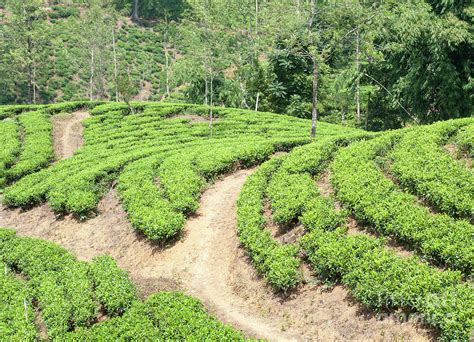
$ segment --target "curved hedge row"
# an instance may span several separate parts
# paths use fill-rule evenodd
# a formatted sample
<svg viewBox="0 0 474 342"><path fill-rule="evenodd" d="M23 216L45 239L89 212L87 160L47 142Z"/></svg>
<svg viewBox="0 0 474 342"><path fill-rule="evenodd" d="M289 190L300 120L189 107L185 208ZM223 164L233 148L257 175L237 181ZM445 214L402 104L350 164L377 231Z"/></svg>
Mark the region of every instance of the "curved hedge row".
<svg viewBox="0 0 474 342"><path fill-rule="evenodd" d="M20 152L21 145L20 140L19 128L17 122L12 119L9 119L0 121L0 146L3 146L0 150L0 189L5 185L5 174L7 169L13 165L17 157Z"/></svg>
<svg viewBox="0 0 474 342"><path fill-rule="evenodd" d="M398 134L389 134L376 139L352 144L338 153L332 165L332 176L331 181L336 191L337 197L354 212L357 219L370 223L381 234L394 236L401 241L417 249L422 255L428 259L443 263L452 268L461 270L468 274L472 271L474 259L474 245L471 240L474 233L474 227L466 221L459 221L442 214L430 214L429 210L416 203L417 199L411 195L400 191L394 183L385 177L377 165L377 157L386 154L391 148Z"/></svg>
<svg viewBox="0 0 474 342"><path fill-rule="evenodd" d="M454 141L457 145L461 153L466 154L472 159L474 156L474 122L461 128L458 132L454 138Z"/></svg>
<svg viewBox="0 0 474 342"><path fill-rule="evenodd" d="M265 220L263 212L265 193L270 176L278 169L284 157L276 157L262 164L255 173L248 178L243 187L237 203L237 231L241 242L249 254L258 271L263 274L270 285L276 289L286 291L295 286L300 282L301 276L299 268L300 263L296 256L298 251L298 247L291 245L282 245L271 236L270 232L265 229Z"/></svg>
<svg viewBox="0 0 474 342"><path fill-rule="evenodd" d="M302 238L302 245L308 256L310 262L320 275L331 280L339 280L349 288L354 296L366 306L377 310L386 309L406 309L423 315L427 323L440 329L442 340L450 341L455 340L468 341L474 325L474 317L472 308L474 307L474 288L467 284L461 284L461 276L460 272L446 271L442 272L421 262L417 257L403 258L388 250L383 247L384 242L361 234L348 236L344 230L339 230L327 232L317 229Z"/></svg>
<svg viewBox="0 0 474 342"><path fill-rule="evenodd" d="M39 170L47 165L53 160L54 156L52 140L52 125L47 115L41 111L21 113L18 117L24 135L24 139L18 160L11 168L6 171L6 177L9 182L20 178L25 175Z"/></svg>
<svg viewBox="0 0 474 342"><path fill-rule="evenodd" d="M207 313L201 303L197 300L178 292L161 292L152 295L144 302L134 302L132 306L123 316L110 319L87 329L81 328L62 336L61 340L68 341L99 341L108 340L159 341L242 341L246 340L243 334L229 326L218 321Z"/></svg>
<svg viewBox="0 0 474 342"><path fill-rule="evenodd" d="M215 110L222 119L215 122L213 139L209 137L208 122L194 122L188 117L168 118L177 114L193 114L205 117L209 107L196 105L159 103L133 103L137 114L130 114L127 106L121 103L108 103L95 107L91 112L92 116L84 121L85 130L84 134L85 144L70 158L60 161L38 172L24 177L14 184L6 188L4 198L6 205L24 207L47 201L56 212L69 212L84 217L95 210L100 199L110 184L133 163L141 159L167 157L199 147L203 151L219 149L226 145L228 149L217 156L222 161L214 161L214 165L190 166L201 168L207 181L228 169L230 161L226 164L232 145L242 150L245 146L250 149L267 144L275 149L282 149L308 142L305 120L267 113L260 113L257 121L252 111L219 108ZM153 172L163 173L163 188L166 200L171 199L177 209L191 212L195 210L200 191L198 186L194 186L191 196L182 205L177 202L187 190L176 184L165 179L184 178L158 166ZM135 213L129 213L136 225L142 225L140 229L146 231L144 223L153 222L152 214L158 211L149 209L137 202L132 207L131 201L126 205L134 208ZM321 134L327 135L355 131L328 124L321 125ZM153 186L150 178L146 178L147 188ZM173 159L179 164L179 156ZM170 170L174 168L170 158ZM158 207L163 207L161 200ZM174 222L172 230L176 231Z"/></svg>
<svg viewBox="0 0 474 342"><path fill-rule="evenodd" d="M384 247L385 243L384 239L377 239L363 234L347 235L347 229L342 228L345 222L345 212L334 210L334 203L327 198L317 197L311 201L302 214L302 221L306 229L311 231L301 239L301 245L311 264L320 276L331 281L340 281L349 288L354 297L367 307L377 310L394 309L402 309L421 314L427 323L440 329L442 339L449 341L454 340L467 341L474 327L474 288L469 284L462 284L462 274L458 271L441 271L424 263L417 257L401 257Z"/></svg>
<svg viewBox="0 0 474 342"><path fill-rule="evenodd" d="M36 336L36 328L34 322L35 317L32 302L32 298L31 289L27 286L26 282L18 278L8 270L7 266L0 262L0 277L0 338L7 340L33 340Z"/></svg>
<svg viewBox="0 0 474 342"><path fill-rule="evenodd" d="M185 222L185 216L175 211L164 196L164 193L159 184L155 184L156 170L164 157L151 157L131 163L127 166L119 177L118 190L129 220L134 228L145 234L149 239L156 240L167 240L179 234L184 226Z"/></svg>
<svg viewBox="0 0 474 342"><path fill-rule="evenodd" d="M61 341L70 340L180 340L184 339L199 340L211 339L216 340L244 340L243 335L234 329L219 322L208 314L200 302L180 293L163 292L152 295L143 303L138 299L137 291L125 272L117 267L116 263L111 257L101 256L94 259L91 263L79 262L67 251L52 243L30 238L17 237L14 231L0 228L0 264L2 268L0 275L0 340L36 341L41 337L35 325L36 311L39 310L46 326L48 339ZM102 309L108 316L105 322L97 323L97 314Z"/></svg>
<svg viewBox="0 0 474 342"><path fill-rule="evenodd" d="M96 298L102 307L109 316L116 316L121 314L130 308L134 302L138 300L138 296L136 288L130 280L127 273L119 268L115 260L109 256L101 256L94 258L90 266L90 275L94 285L95 294Z"/></svg>
<svg viewBox="0 0 474 342"><path fill-rule="evenodd" d="M463 165L442 150L441 145L462 125L470 121L466 120L457 120L438 123L427 127L422 127L406 132L395 145L393 150L389 155L392 162L390 168L393 175L399 180L402 185L407 187L443 212L452 216L465 218L469 220L474 220L474 174Z"/></svg>

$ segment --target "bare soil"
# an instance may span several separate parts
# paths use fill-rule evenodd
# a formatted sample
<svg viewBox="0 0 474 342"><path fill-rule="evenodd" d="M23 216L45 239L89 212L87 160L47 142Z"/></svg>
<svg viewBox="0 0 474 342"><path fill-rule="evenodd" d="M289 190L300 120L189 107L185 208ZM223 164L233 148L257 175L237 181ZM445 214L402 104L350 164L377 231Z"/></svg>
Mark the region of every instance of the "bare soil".
<svg viewBox="0 0 474 342"><path fill-rule="evenodd" d="M193 114L181 114L179 115L175 115L169 118L170 119L184 119L188 120L192 123L199 122L210 122L210 119L207 117L202 116ZM219 120L218 118L213 118L214 123L215 122Z"/></svg>
<svg viewBox="0 0 474 342"><path fill-rule="evenodd" d="M240 246L236 233L236 200L247 177L254 170L241 170L218 181L203 193L199 211L186 224L183 238L171 246L164 248L150 242L133 230L119 201L116 191L112 189L100 202L98 215L84 222L77 221L71 216L57 217L46 204L27 211L0 207L0 225L15 228L19 234L53 241L72 251L81 260L90 260L97 255L108 254L117 259L119 265L128 271L144 296L156 291L179 289L202 300L208 309L221 320L242 330L248 335L274 340L310 340L314 341L355 340L427 340L431 338L430 332L411 322L401 322L397 316L389 315L383 319L369 314L353 301L345 288L338 286L328 290L310 276L309 283L287 296L275 294L256 273L245 252Z"/></svg>
<svg viewBox="0 0 474 342"><path fill-rule="evenodd" d="M282 227L273 221L271 206L269 200L265 198L263 214L265 221L265 228L271 233L272 237L276 239L281 243L286 244L295 243L299 238L303 236L305 232L304 228L301 224L297 223L293 223L286 227Z"/></svg>
<svg viewBox="0 0 474 342"><path fill-rule="evenodd" d="M53 117L53 142L55 154L57 160L64 159L72 156L77 149L83 144L83 130L82 121L91 115L87 112L80 111L65 115L57 115Z"/></svg>
<svg viewBox="0 0 474 342"><path fill-rule="evenodd" d="M136 97L135 96L134 100L141 101L146 101L150 99L151 93L152 85L150 81L144 80L142 83L140 90Z"/></svg>
<svg viewBox="0 0 474 342"><path fill-rule="evenodd" d="M443 146L444 150L455 159L459 160L462 163L468 168L472 168L472 157L471 159L469 155L464 154L459 150L457 145L455 144L447 144Z"/></svg>

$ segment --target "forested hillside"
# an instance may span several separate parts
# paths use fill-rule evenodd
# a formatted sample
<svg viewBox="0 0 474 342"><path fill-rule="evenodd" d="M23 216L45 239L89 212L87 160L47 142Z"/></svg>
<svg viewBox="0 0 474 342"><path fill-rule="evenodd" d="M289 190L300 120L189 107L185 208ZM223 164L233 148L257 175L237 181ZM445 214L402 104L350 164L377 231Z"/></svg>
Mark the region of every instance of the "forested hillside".
<svg viewBox="0 0 474 342"><path fill-rule="evenodd" d="M409 123L428 123L443 119L471 116L473 112L474 80L472 75L474 48L473 28L474 6L467 0L346 1L280 0L209 1L205 0L23 0L2 0L0 6L0 104L48 103L71 100L111 100L124 99L119 84L126 84L127 92L137 100L170 100L284 113L299 117L320 116L323 120L375 130L401 127Z"/></svg>

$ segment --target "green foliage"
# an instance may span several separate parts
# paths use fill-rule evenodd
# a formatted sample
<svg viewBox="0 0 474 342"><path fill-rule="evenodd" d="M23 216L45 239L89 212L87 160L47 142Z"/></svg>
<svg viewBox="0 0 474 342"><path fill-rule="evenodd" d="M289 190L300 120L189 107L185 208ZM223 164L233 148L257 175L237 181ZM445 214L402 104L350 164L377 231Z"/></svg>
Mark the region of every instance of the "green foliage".
<svg viewBox="0 0 474 342"><path fill-rule="evenodd" d="M94 299L92 283L87 274L88 270L87 265L76 262L74 257L63 249L52 243L29 238L22 238L16 237L9 230L1 229L0 250L0 261L6 263L9 267L22 273L29 279L28 284L32 289L32 297L36 298L50 337L59 337L74 326L86 326L91 323L96 313L96 305Z"/></svg>
<svg viewBox="0 0 474 342"><path fill-rule="evenodd" d="M94 259L90 266L91 277L94 283L95 293L97 299L107 313L112 316L120 315L131 307L134 302L138 300L138 298L135 287L130 280L126 272L118 268L116 261L112 258L108 256L101 256Z"/></svg>
<svg viewBox="0 0 474 342"><path fill-rule="evenodd" d="M392 134L388 134L373 140L355 143L340 151L331 167L332 171L331 181L336 191L338 198L353 211L357 219L369 223L381 234L393 236L418 250L425 258L443 263L452 268L462 270L467 274L471 273L474 250L472 242L473 226L466 221L456 220L444 214L431 214L428 209L418 204L414 196L400 191L392 181L386 178L376 163L377 156L384 156L391 148L393 143L403 132Z"/></svg>
<svg viewBox="0 0 474 342"><path fill-rule="evenodd" d="M449 121L433 125L428 128L422 127L406 133L401 138L390 155L392 162L390 168L392 173L401 183L432 204L439 210L452 216L461 217L474 221L474 175L460 163L455 160L442 149L441 145L461 126L468 123L472 123L472 120L464 121Z"/></svg>
<svg viewBox="0 0 474 342"><path fill-rule="evenodd" d="M117 89L122 98L124 102L126 102L130 109L133 110L133 107L130 106L130 102L137 91L129 75L125 74L122 74L117 76Z"/></svg>
<svg viewBox="0 0 474 342"><path fill-rule="evenodd" d="M335 211L333 202L329 199L325 198L321 196L317 196L304 204L304 210L300 219L305 228L309 231L322 230L329 231L341 226L346 223L347 212L343 210Z"/></svg>
<svg viewBox="0 0 474 342"><path fill-rule="evenodd" d="M462 154L467 154L470 158L474 158L474 124L469 124L464 127L460 128L459 132L455 135L454 141L457 145L459 149Z"/></svg>
<svg viewBox="0 0 474 342"><path fill-rule="evenodd" d="M117 339L126 340L240 340L246 339L241 333L230 327L219 322L207 313L200 302L193 298L178 292L162 292L151 295L144 303L137 301L132 304L131 308L126 311L123 316L113 318L95 325L88 329L80 328L61 337L67 341L100 340Z"/></svg>
<svg viewBox="0 0 474 342"><path fill-rule="evenodd" d="M383 43L383 62L371 64L368 72L390 91L391 95L380 88L372 98L373 102L370 115L385 120L389 115L400 120L391 127L396 128L405 122L413 120L400 107L395 100L399 100L418 121L426 123L453 118L465 117L472 115L473 102L470 80L472 76L472 63L468 56L472 54L473 46L471 27L472 21L462 20L452 14L436 15L425 1L391 3L382 12L383 17L379 20L376 40ZM449 1L435 1L441 7Z"/></svg>
<svg viewBox="0 0 474 342"><path fill-rule="evenodd" d="M21 143L20 142L19 129L18 125L16 121L11 119L6 119L1 121L0 122L0 145L3 147L0 151L0 188L3 188L5 181L5 173L8 168L14 163L16 158L20 152Z"/></svg>
<svg viewBox="0 0 474 342"><path fill-rule="evenodd" d="M145 303L145 309L154 325L160 327L160 339L165 340L231 340L236 341L245 339L242 334L229 326L223 324L212 317L206 312L201 302L193 298L178 292L160 292L149 297Z"/></svg>
<svg viewBox="0 0 474 342"><path fill-rule="evenodd" d="M49 18L54 19L58 19L71 17L71 16L75 17L79 17L80 12L79 8L74 7L70 7L55 5L57 6L52 6L52 12L48 13Z"/></svg>
<svg viewBox="0 0 474 342"><path fill-rule="evenodd" d="M184 226L185 222L185 218L183 214L176 212L165 198L162 190L154 183L156 158L145 158L129 164L119 178L119 182L118 189L124 206L128 214L129 219L134 228L144 233L149 239L156 240L167 240L179 234Z"/></svg>
<svg viewBox="0 0 474 342"><path fill-rule="evenodd" d="M460 284L461 276L459 272L451 271L440 271L421 262L415 257L403 258L384 248L382 241L361 234L349 236L342 230L337 230L333 232L325 232L321 230L316 230L302 238L302 245L306 252L313 267L323 276L331 280L338 279L350 288L352 294L367 307L379 310L388 308L393 309L408 309L422 314L429 324L440 328L442 340L468 340L474 324L472 307L474 298L473 288L465 284Z"/></svg>
<svg viewBox="0 0 474 342"><path fill-rule="evenodd" d="M47 340L75 341L92 340L169 340L174 339L209 340L245 340L239 331L221 323L207 313L199 301L181 293L163 292L151 295L144 303L137 298L137 291L125 272L117 267L116 262L108 256L97 257L91 263L79 262L69 252L52 243L30 238L17 237L14 231L0 228L0 265L2 269L0 273L0 338L29 341L39 340L40 336L35 325L35 310L32 303L36 302L47 329ZM95 321L100 304L110 317L106 321L99 323Z"/></svg>
<svg viewBox="0 0 474 342"><path fill-rule="evenodd" d="M27 174L37 171L49 164L53 158L52 133L52 126L47 115L41 111L21 113L18 118L24 135L23 143L18 161L6 173L6 177L8 181L16 180Z"/></svg>
<svg viewBox="0 0 474 342"><path fill-rule="evenodd" d="M7 268L3 263L0 263L1 272L0 273L0 336L5 339L12 340L33 340L36 335L36 328L34 324L34 312L31 301L32 299L31 291L25 282L15 277Z"/></svg>
<svg viewBox="0 0 474 342"><path fill-rule="evenodd" d="M92 117L84 121L84 145L70 158L58 162L36 173L24 177L19 181L5 189L4 200L8 205L24 207L47 200L56 212L70 212L83 217L94 211L100 199L114 180L119 179L118 191L133 227L155 240L168 240L178 235L184 225L185 215L196 211L203 186L220 175L232 170L236 166L246 167L260 163L275 151L288 149L307 142L307 124L305 120L267 113L259 113L259 119L255 118L254 112L223 108L214 108L215 121L213 137L210 138L208 123L205 118L210 107L184 104L130 102L136 113L132 115L124 103L111 103L95 106L91 111ZM320 128L322 134L329 136L346 132L353 133L353 129L345 129L334 125L322 124ZM168 118L178 114L192 115L184 118ZM190 121L197 115L203 123Z"/></svg>
<svg viewBox="0 0 474 342"><path fill-rule="evenodd" d="M315 182L309 174L291 174L284 172L277 172L272 177L268 187L268 196L271 202L272 214L273 220L280 225L288 225L299 218L305 205L319 194Z"/></svg>
<svg viewBox="0 0 474 342"><path fill-rule="evenodd" d="M263 202L266 189L271 174L275 172L282 162L283 158L273 158L273 159L261 165L257 171L247 179L242 190L237 203L237 227L240 240L248 252L257 269L263 274L266 279L275 289L285 291L297 285L300 281L299 261L296 257L297 249L294 245L282 245L271 236L270 232L265 230L264 226L265 220L263 216Z"/></svg>
<svg viewBox="0 0 474 342"><path fill-rule="evenodd" d="M309 118L312 99L313 60L319 61L317 108L323 120L358 126L364 125L373 130L401 127L410 122L430 123L442 119L472 116L474 88L471 57L474 45L472 40L473 6L466 0L386 2L320 2L316 12L311 11L311 2L259 2L142 0L138 2L139 21L128 24L133 2L129 0L55 3L48 9L40 0L23 1L27 11L18 2L8 1L5 5L9 15L4 15L0 29L0 84L1 88L0 103L44 103L82 98L110 99L117 97L117 74L128 74L132 84L140 88L131 95L154 100L173 99L285 113L298 117Z"/></svg>

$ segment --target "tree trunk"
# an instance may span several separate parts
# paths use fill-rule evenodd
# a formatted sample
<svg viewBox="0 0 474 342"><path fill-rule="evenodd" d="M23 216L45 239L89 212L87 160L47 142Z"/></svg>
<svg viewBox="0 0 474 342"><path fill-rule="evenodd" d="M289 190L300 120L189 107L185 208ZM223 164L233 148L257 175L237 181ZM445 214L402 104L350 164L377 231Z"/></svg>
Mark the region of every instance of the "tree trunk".
<svg viewBox="0 0 474 342"><path fill-rule="evenodd" d="M361 120L360 105L360 33L359 28L357 28L356 35L356 66L357 70L356 87L356 116L357 124L359 125Z"/></svg>
<svg viewBox="0 0 474 342"><path fill-rule="evenodd" d="M258 90L257 92L256 99L255 108L255 112L257 112L258 111L259 103L260 92Z"/></svg>
<svg viewBox="0 0 474 342"><path fill-rule="evenodd" d="M140 22L139 13L139 5L138 0L133 0L132 15L131 17L134 22L138 23Z"/></svg>
<svg viewBox="0 0 474 342"><path fill-rule="evenodd" d="M113 49L114 67L114 77L116 97L116 102L120 101L119 100L119 95L117 83L118 71L117 59L116 52L115 34L115 30L113 28L112 30Z"/></svg>
<svg viewBox="0 0 474 342"><path fill-rule="evenodd" d="M165 59L166 65L165 63L166 71L166 92L168 99L170 96L170 89L169 72L169 56L167 47L165 45L164 51L165 49Z"/></svg>
<svg viewBox="0 0 474 342"><path fill-rule="evenodd" d="M258 0L255 0L255 32L258 33L258 13L259 11Z"/></svg>
<svg viewBox="0 0 474 342"><path fill-rule="evenodd" d="M213 74L211 69L210 80L210 126L210 136L212 139L213 135Z"/></svg>
<svg viewBox="0 0 474 342"><path fill-rule="evenodd" d="M315 21L316 13L316 0L311 0L310 3L310 12L311 10L310 17L308 22L308 26L310 29L312 28Z"/></svg>
<svg viewBox="0 0 474 342"><path fill-rule="evenodd" d="M32 67L33 71L32 76L32 81L33 99L33 104L36 104L37 91L36 74L36 66L34 62Z"/></svg>
<svg viewBox="0 0 474 342"><path fill-rule="evenodd" d="M91 56L90 73L90 101L93 101L93 88L94 70L94 50L95 49L91 48Z"/></svg>
<svg viewBox="0 0 474 342"><path fill-rule="evenodd" d="M365 130L368 130L368 120L370 104L371 93L369 91L368 95L368 99L366 112L365 119Z"/></svg>
<svg viewBox="0 0 474 342"><path fill-rule="evenodd" d="M33 87L34 89L33 82L33 56L32 51L33 45L31 37L28 37L27 42L27 58L28 62L27 66L28 80L28 102L33 104L34 98L33 92L34 93Z"/></svg>
<svg viewBox="0 0 474 342"><path fill-rule="evenodd" d="M316 136L316 128L318 116L317 106L318 102L318 92L319 70L319 66L315 56L314 58L313 56L313 70L312 93L312 118L311 133L311 137L313 140Z"/></svg>
<svg viewBox="0 0 474 342"><path fill-rule="evenodd" d="M208 95L209 91L208 80L207 68L206 67L205 74L205 91L204 98L205 96L204 103L206 105L208 105L209 101L208 103Z"/></svg>

